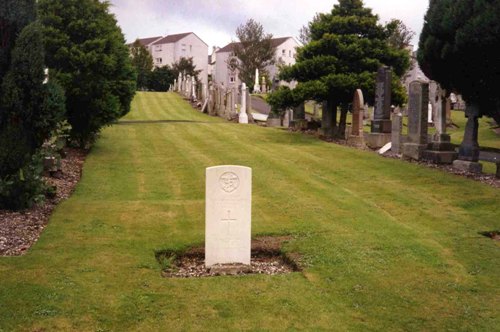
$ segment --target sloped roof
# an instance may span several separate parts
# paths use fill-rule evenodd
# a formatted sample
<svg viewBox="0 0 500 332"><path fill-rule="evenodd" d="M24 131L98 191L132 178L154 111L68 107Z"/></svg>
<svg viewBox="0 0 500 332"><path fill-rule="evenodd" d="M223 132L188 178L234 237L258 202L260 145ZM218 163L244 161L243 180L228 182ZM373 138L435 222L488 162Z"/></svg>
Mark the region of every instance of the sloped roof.
<svg viewBox="0 0 500 332"><path fill-rule="evenodd" d="M166 44L175 43L187 36L191 34L195 35L195 36L208 46L205 42L194 33L192 32L186 32L188 33L183 33L179 34L169 35L153 43L153 45Z"/></svg>
<svg viewBox="0 0 500 332"><path fill-rule="evenodd" d="M274 38L270 41L272 41L272 45L273 47L277 47L279 46L289 39L293 37L282 37L280 38Z"/></svg>
<svg viewBox="0 0 500 332"><path fill-rule="evenodd" d="M157 40L163 37L161 36L156 36L158 37L153 37L138 39L138 40L143 46L147 46Z"/></svg>
<svg viewBox="0 0 500 332"><path fill-rule="evenodd" d="M237 45L241 45L241 43L239 42L232 42L217 51L215 52L217 53L221 52L222 53L227 52L231 52L233 51L235 46ZM272 46L275 48L279 46L289 39L294 37L282 37L278 38L275 38L271 39Z"/></svg>

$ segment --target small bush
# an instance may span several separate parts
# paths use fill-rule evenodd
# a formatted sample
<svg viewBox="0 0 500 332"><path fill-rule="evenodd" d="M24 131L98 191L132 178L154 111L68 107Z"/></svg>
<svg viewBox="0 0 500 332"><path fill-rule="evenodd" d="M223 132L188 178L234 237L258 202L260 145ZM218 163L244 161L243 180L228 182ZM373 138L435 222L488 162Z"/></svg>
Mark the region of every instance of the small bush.
<svg viewBox="0 0 500 332"><path fill-rule="evenodd" d="M0 209L20 210L29 208L35 204L43 201L47 188L42 178L43 166L42 158L40 154L35 154L30 162L17 172L0 179Z"/></svg>

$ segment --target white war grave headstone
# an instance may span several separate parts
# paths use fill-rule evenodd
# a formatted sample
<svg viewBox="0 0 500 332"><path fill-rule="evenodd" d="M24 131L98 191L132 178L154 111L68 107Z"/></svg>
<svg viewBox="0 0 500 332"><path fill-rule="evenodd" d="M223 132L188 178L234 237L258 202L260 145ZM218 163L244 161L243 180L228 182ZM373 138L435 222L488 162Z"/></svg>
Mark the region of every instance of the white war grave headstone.
<svg viewBox="0 0 500 332"><path fill-rule="evenodd" d="M219 264L237 264L250 265L251 255L251 207L252 169L244 166L226 166L210 167L206 169L206 209L205 224L206 228L205 239L205 266L209 267Z"/></svg>

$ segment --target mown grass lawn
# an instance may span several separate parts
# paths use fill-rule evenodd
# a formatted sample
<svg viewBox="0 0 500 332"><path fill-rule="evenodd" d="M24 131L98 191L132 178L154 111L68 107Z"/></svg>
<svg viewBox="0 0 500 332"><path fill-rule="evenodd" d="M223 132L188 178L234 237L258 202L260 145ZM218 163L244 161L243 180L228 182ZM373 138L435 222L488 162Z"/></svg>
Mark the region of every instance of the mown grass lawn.
<svg viewBox="0 0 500 332"><path fill-rule="evenodd" d="M23 257L0 258L0 331L36 331L73 330L77 331L264 330L385 330L430 331L454 330L495 331L500 325L500 244L478 233L500 229L500 191L477 182L431 169L320 141L314 138L281 130L230 123L195 112L178 95L163 93L137 93L131 113L118 124L105 130L86 161L82 180L73 196L58 207L38 243ZM154 255L156 250L185 248L204 243L204 173L206 167L221 164L245 165L253 168L253 235L286 234L293 236L283 250L301 254L304 271L280 276L256 275L194 279L163 279Z"/></svg>

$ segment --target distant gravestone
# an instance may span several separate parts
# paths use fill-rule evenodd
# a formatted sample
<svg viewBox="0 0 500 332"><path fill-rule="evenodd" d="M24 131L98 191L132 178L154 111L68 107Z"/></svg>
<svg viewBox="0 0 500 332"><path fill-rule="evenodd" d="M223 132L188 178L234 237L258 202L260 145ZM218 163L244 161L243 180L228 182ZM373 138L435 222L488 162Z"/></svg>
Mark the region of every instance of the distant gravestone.
<svg viewBox="0 0 500 332"><path fill-rule="evenodd" d="M364 136L363 130L364 108L364 99L363 95L362 90L358 89L355 92L352 104L352 122L351 133L349 137L349 141L356 144L363 144L363 134Z"/></svg>
<svg viewBox="0 0 500 332"><path fill-rule="evenodd" d="M241 105L241 106L239 114L239 123L246 124L248 124L247 105L246 106L247 94L247 88L245 83L242 83Z"/></svg>
<svg viewBox="0 0 500 332"><path fill-rule="evenodd" d="M409 159L420 160L422 157L423 151L427 148L428 112L429 84L422 81L412 81L409 86L408 126L408 143L403 144L403 158Z"/></svg>
<svg viewBox="0 0 500 332"><path fill-rule="evenodd" d="M206 212L205 223L206 227L205 240L205 266L210 267L217 264L239 264L250 265L251 261L251 215L252 169L244 166L215 166L206 169Z"/></svg>
<svg viewBox="0 0 500 332"><path fill-rule="evenodd" d="M480 149L479 150L478 137L478 125L479 127L478 119L480 115L478 106L474 104L466 104L465 115L467 118L467 122L465 128L463 140L459 148L458 160L453 161L453 167L460 170L463 170L475 173L482 173L482 164L478 162Z"/></svg>
<svg viewBox="0 0 500 332"><path fill-rule="evenodd" d="M391 149L393 153L397 154L401 154L401 140L403 124L403 117L402 113L397 112L399 113L395 113L392 119L392 125L391 140L392 144Z"/></svg>
<svg viewBox="0 0 500 332"><path fill-rule="evenodd" d="M371 121L371 130L370 135L367 136L367 144L372 148L379 148L388 143L391 139L391 122L390 118L391 110L391 93L392 71L389 67L383 66L378 69L376 80L375 99L375 104L372 123Z"/></svg>
<svg viewBox="0 0 500 332"><path fill-rule="evenodd" d="M434 115L434 126L436 130L435 134L432 137L432 141L428 144L428 148L424 152L423 159L430 161L437 164L450 164L457 158L457 154L453 145L450 140L450 136L446 133L447 121L447 103L446 92L437 85L434 98L436 103L433 103Z"/></svg>
<svg viewBox="0 0 500 332"><path fill-rule="evenodd" d="M392 72L389 67L383 66L377 71L374 117L371 128L371 133L390 133L391 131L390 111L391 111L391 91Z"/></svg>

